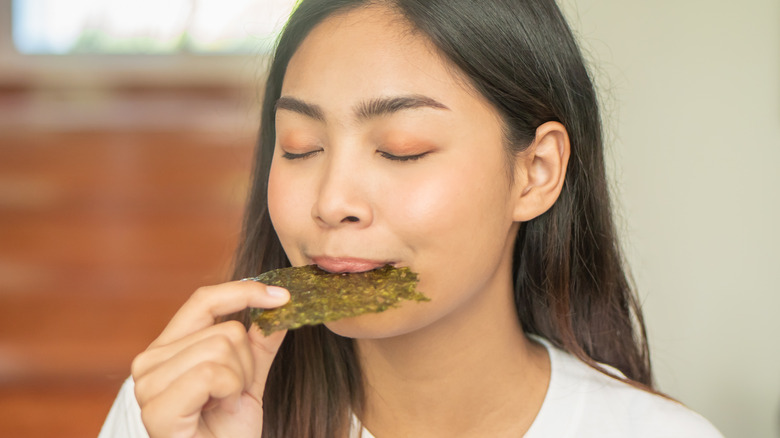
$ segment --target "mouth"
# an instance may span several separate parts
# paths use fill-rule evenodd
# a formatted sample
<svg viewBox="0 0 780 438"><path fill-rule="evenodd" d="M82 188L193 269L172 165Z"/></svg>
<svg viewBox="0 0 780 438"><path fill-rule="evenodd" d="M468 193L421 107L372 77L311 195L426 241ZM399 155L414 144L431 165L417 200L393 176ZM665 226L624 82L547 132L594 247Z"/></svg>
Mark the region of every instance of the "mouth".
<svg viewBox="0 0 780 438"><path fill-rule="evenodd" d="M382 261L345 257L337 257L317 256L310 259L321 269L331 273L354 273L365 272L381 268L387 265L394 265L393 261Z"/></svg>

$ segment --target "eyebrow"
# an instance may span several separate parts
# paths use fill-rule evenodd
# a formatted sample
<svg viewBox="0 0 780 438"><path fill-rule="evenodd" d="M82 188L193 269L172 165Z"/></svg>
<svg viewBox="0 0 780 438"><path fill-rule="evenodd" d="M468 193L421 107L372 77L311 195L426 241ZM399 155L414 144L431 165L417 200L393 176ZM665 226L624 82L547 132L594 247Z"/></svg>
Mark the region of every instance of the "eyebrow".
<svg viewBox="0 0 780 438"><path fill-rule="evenodd" d="M282 96L277 101L274 108L276 112L281 109L291 111L319 121L325 121L324 111L317 105L311 104L295 98Z"/></svg>
<svg viewBox="0 0 780 438"><path fill-rule="evenodd" d="M389 115L405 110L423 108L429 108L443 110L450 110L447 106L430 97L421 95L406 95L393 97L372 99L366 102L361 103L356 106L355 113L359 121L365 121L377 117Z"/></svg>
<svg viewBox="0 0 780 438"><path fill-rule="evenodd" d="M378 117L390 115L405 110L424 108L428 108L440 110L450 110L450 108L436 100L427 96L414 94L400 96L376 98L360 103L353 108L357 121L366 121ZM297 113L319 121L325 121L325 114L321 107L293 97L283 96L276 101L275 110L283 109Z"/></svg>

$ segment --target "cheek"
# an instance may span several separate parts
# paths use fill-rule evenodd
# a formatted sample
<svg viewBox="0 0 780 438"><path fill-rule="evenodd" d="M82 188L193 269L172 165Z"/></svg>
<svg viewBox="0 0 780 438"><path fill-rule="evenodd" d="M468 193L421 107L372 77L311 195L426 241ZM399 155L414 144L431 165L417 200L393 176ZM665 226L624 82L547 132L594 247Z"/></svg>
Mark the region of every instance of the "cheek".
<svg viewBox="0 0 780 438"><path fill-rule="evenodd" d="M467 235L484 232L500 234L500 230L495 227L505 228L511 224L511 219L508 183L496 177L495 166L471 162L458 167L449 166L446 171L437 173L435 177L422 175L417 181L411 180L405 181L403 189L397 190L392 202L388 203L391 211L384 211L385 217L390 217L397 226L409 233L415 233L424 241L438 246L449 245L477 244Z"/></svg>
<svg viewBox="0 0 780 438"><path fill-rule="evenodd" d="M286 253L295 265L297 257L294 250L293 239L295 235L295 230L303 229L303 221L310 219L311 204L307 209L301 189L296 189L299 185L289 179L289 175L272 166L268 184L268 210L274 228Z"/></svg>
<svg viewBox="0 0 780 438"><path fill-rule="evenodd" d="M402 183L395 186L391 196L382 203L387 210L382 212L394 234L411 252L410 260L421 279L419 289L432 299L431 303L403 306L401 310L331 323L327 327L343 336L354 337L383 337L405 333L425 326L469 302L495 280L495 273L504 255L513 222L509 210L508 182L496 176L494 167L488 162L475 162L471 160L458 167L449 162L445 172L437 173L435 178L428 172L419 178L404 178Z"/></svg>
<svg viewBox="0 0 780 438"><path fill-rule="evenodd" d="M504 257L512 222L507 183L503 178L496 178L495 168L487 163L471 161L457 167L449 166L448 171L410 185L394 201L394 212L385 213L392 221L394 232L411 250L414 267L421 275L420 289L437 301L436 305L425 309L446 310L465 300L475 292L482 289Z"/></svg>
<svg viewBox="0 0 780 438"><path fill-rule="evenodd" d="M267 192L269 215L275 228L279 233L279 225L284 224L283 217L287 215L287 206L284 200L289 198L289 194L286 193L285 186L280 183L280 177L274 167L272 166L269 176L268 187L268 194Z"/></svg>

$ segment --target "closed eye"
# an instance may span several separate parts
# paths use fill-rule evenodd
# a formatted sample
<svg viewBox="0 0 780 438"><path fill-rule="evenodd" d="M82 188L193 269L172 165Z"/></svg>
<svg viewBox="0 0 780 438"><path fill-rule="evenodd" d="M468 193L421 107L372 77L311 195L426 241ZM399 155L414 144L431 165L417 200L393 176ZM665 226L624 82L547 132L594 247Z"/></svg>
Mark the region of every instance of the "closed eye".
<svg viewBox="0 0 780 438"><path fill-rule="evenodd" d="M282 156L284 158L290 160L303 159L311 157L320 152L322 152L319 150L313 150L315 151L311 151L303 153L298 154L289 152L284 152Z"/></svg>
<svg viewBox="0 0 780 438"><path fill-rule="evenodd" d="M415 161L420 159L429 154L429 152L424 152L419 154L411 155L402 155L402 156L390 154L389 152L379 151L379 154L384 158L394 161Z"/></svg>

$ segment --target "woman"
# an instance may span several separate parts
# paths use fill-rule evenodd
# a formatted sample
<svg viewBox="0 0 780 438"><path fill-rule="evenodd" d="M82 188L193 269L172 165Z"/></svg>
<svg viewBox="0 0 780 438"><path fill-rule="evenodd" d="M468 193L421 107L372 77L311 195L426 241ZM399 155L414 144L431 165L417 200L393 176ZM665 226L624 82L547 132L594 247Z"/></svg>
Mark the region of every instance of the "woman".
<svg viewBox="0 0 780 438"><path fill-rule="evenodd" d="M656 436L721 436L704 418L654 392L641 313L626 279L612 221L603 162L601 130L595 93L574 38L553 0L304 0L293 14L279 42L266 87L256 165L235 279L283 266L315 264L331 272L361 272L388 264L409 267L421 276L419 287L432 301L265 337L255 328L239 323L246 307L274 308L289 300L287 291L253 282L232 282L197 290L145 353L140 354L102 432L108 436L174 436L263 437Z"/></svg>

